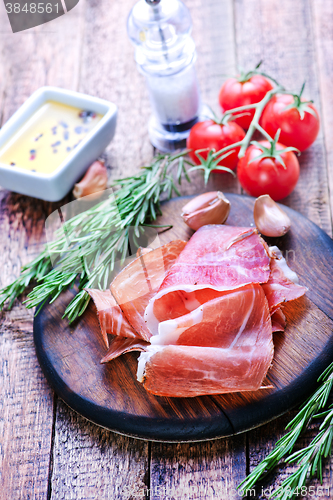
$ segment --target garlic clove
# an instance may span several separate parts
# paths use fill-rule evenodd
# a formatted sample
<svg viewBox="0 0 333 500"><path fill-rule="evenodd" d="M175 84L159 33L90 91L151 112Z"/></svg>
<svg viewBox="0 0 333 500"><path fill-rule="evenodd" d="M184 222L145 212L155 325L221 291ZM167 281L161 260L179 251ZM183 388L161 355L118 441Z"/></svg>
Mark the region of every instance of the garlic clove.
<svg viewBox="0 0 333 500"><path fill-rule="evenodd" d="M288 216L269 195L262 195L255 200L254 209L254 221L259 232L266 236L273 237L277 237L282 236L288 232L291 226L291 222Z"/></svg>
<svg viewBox="0 0 333 500"><path fill-rule="evenodd" d="M89 167L81 181L74 186L73 193L74 197L78 199L88 195L96 194L96 197L101 194L101 192L105 190L107 186L107 169L102 161L97 160Z"/></svg>
<svg viewBox="0 0 333 500"><path fill-rule="evenodd" d="M219 191L210 192L204 193L196 197L183 207L181 217L182 215L184 221L191 229L196 230L205 225L210 224L223 224L227 219L230 212L230 203L223 193Z"/></svg>

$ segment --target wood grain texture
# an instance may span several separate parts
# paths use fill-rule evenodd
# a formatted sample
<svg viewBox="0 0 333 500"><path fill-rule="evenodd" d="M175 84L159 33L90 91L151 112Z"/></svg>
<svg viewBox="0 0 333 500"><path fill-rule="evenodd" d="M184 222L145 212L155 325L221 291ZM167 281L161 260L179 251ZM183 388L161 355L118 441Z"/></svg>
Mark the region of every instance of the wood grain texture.
<svg viewBox="0 0 333 500"><path fill-rule="evenodd" d="M327 149L330 143L325 137L330 126L327 122L327 109L324 114L323 109L332 97L322 95L324 80L328 93L330 76L329 52L323 50L323 42L332 38L331 33L324 37L317 38L322 23L329 32L329 4L305 1L292 2L285 0L273 0L269 2L249 0L235 0L235 21L238 63L250 68L260 60L264 60L263 69L288 88L298 90L306 79L305 97L313 99L324 119L324 123L317 140L308 151L303 152L300 158L301 172L298 184L294 192L283 202L310 218L331 235L331 209L328 185L328 174L324 138ZM286 419L281 418L270 424L248 434L249 446L249 464L251 469L265 456L283 434L286 422L293 416L289 414ZM289 466L269 477L267 484L275 489L282 479L294 471L294 466ZM320 499L320 491L316 489L314 497L307 496L306 498ZM258 487L258 498L268 499L262 492ZM318 64L317 54L321 55L321 65ZM258 446L267 452L258 453ZM329 473L325 480L330 485ZM317 12L317 17L313 17L313 12Z"/></svg>
<svg viewBox="0 0 333 500"><path fill-rule="evenodd" d="M32 334L32 313L28 314L22 306L14 309L11 314L7 314L6 323L1 326L0 361L0 499L5 500L9 498L31 498L46 499L48 483L52 428L52 392L42 373L35 355Z"/></svg>
<svg viewBox="0 0 333 500"><path fill-rule="evenodd" d="M61 499L72 500L84 499L89 500L107 500L111 499L128 500L135 498L142 500L146 499L148 460L148 443L113 434L113 433L95 426L78 415L61 402L58 402L53 461L52 485L50 500L57 500Z"/></svg>
<svg viewBox="0 0 333 500"><path fill-rule="evenodd" d="M237 52L239 65L250 69L261 60L265 61L262 69L274 77L288 89L298 91L301 87L303 82L307 81L303 97L311 98L320 107L319 87L314 40L314 34L312 28L312 16L309 0L291 2L287 0L273 0L268 2L264 0L235 0L235 17ZM292 194L283 201L309 218L331 235L331 224L325 153L323 141L323 130L321 130L316 142L300 156L301 173L298 184Z"/></svg>
<svg viewBox="0 0 333 500"><path fill-rule="evenodd" d="M33 311L28 311L16 300L14 310L0 314L2 320L0 343L0 398L1 402L0 423L0 500L11 498L30 498L46 500L48 496L49 471L53 424L53 395L40 369L35 353L32 335ZM1 102L2 123L6 121L31 93L42 85L51 84L75 89L78 76L78 66L80 46L80 26L81 8L49 25L39 27L12 35L2 2L0 8L0 40L2 55L0 88L4 88L4 96ZM0 245L1 287L13 281L19 274L21 266L36 257L44 245L44 220L57 206L2 190L0 194L1 213L0 220Z"/></svg>
<svg viewBox="0 0 333 500"><path fill-rule="evenodd" d="M326 153L326 166L330 195L330 204L332 210L333 202L333 119L331 111L333 108L333 98L331 90L331 86L333 70L332 65L330 62L333 49L333 35L331 27L333 22L333 6L332 2L326 2L322 0L312 0L311 4L312 10L312 20L314 39L314 43L316 51L317 68L320 94L320 103L319 103L322 121L322 128Z"/></svg>
<svg viewBox="0 0 333 500"><path fill-rule="evenodd" d="M151 458L151 467L150 500L156 500L166 499L183 500L206 499L233 500L241 498L235 488L246 473L246 437L244 434L223 440L208 441L201 443L171 445L164 443L152 443Z"/></svg>
<svg viewBox="0 0 333 500"><path fill-rule="evenodd" d="M133 0L110 2L106 0L80 0L79 5L68 14L49 24L12 36L3 5L0 1L0 113L5 121L35 89L46 83L89 92L121 103L116 141L108 149L111 178L133 172L153 155L146 134L146 122L149 112L143 79L136 72L132 48L127 39L124 22ZM289 86L299 88L303 80L307 79L306 96L314 99L321 112L328 165L332 166L331 81L332 3L319 0L307 1L186 0L194 22L193 36L197 44L198 54L197 69L204 100L218 110L216 92L225 73L232 73L237 62L249 68L265 56L264 68ZM52 482L54 498L86 498L95 491L95 497L102 491L101 498L127 498L119 488L119 479L127 473L124 485L134 483L139 478L135 491L142 499L142 482L147 486L168 483L168 491L176 498L178 485L182 487L182 498L210 498L202 484L209 483L215 488L213 493L218 498L220 478L227 477L230 485L234 485L245 475L246 463L252 468L282 434L288 415L249 434L249 457L245 452L245 444L241 439L235 449L233 439L203 445L156 445L151 451L153 468L149 471L149 460L139 458L147 473L144 478L133 461L126 461L127 452L132 457L139 448L139 442L107 433L107 437L60 403L57 417ZM2 462L10 459L14 463L0 498L47 498L46 443L52 423L52 397L35 363L31 340L31 315L17 305L12 313L2 313L4 341L0 346L1 371L0 375L1 399L14 410L6 415L10 422L0 418L0 454ZM1 236L0 246L1 284L6 284L18 275L20 265L32 259L42 247L43 219L51 208L32 199L1 192ZM302 170L300 182L295 192L286 203L308 216L330 233L327 183L328 175L332 192L332 167L328 171L321 137L302 158ZM221 190L239 192L239 185L221 175L214 178ZM204 187L199 174L191 185L181 187L184 194L202 191ZM324 485L332 485L332 465L328 463L324 475ZM31 397L27 372L41 389ZM276 476L275 484L294 469L288 468ZM117 463L124 464L120 478L116 475ZM110 448L108 465L103 460L103 453ZM26 400L28 415L19 409ZM138 452L145 456L149 451L150 445ZM84 462L81 474L77 465ZM26 372L15 366L29 367ZM24 352L15 346L15 342L23 347ZM25 439L29 443L26 450L23 445ZM70 467L64 463L70 457ZM177 467L178 452L181 465Z"/></svg>
<svg viewBox="0 0 333 500"><path fill-rule="evenodd" d="M331 284L333 280L333 271L328 264L333 261L333 244L331 239L317 226L293 210L286 208L292 227L286 236L267 241L277 245L288 260L289 265L300 277L300 283L310 288L306 296L286 305L285 310L287 321L285 332L274 333L275 355L264 384L272 387L264 390L189 398L171 398L154 396L146 391L136 379L138 353L128 353L106 364L99 364L105 353L105 347L94 306L90 304L84 315L73 325L69 326L67 320L61 319L66 306L74 292L68 291L51 304L45 306L34 320L34 336L38 358L51 385L59 396L71 407L90 420L114 431L141 438L162 441L194 441L229 435L250 429L268 421L289 410L303 401L316 386L316 379L329 363L333 361L333 308L331 302ZM180 217L181 207L191 198L180 198L165 202L162 207L164 214L157 219L159 224L173 223L173 228L160 234L161 244L176 239L188 239L190 232ZM226 225L247 227L253 224L253 198L229 193L231 209ZM314 285L319 281L321 285L319 292ZM320 264L316 259L317 251L321 256Z"/></svg>

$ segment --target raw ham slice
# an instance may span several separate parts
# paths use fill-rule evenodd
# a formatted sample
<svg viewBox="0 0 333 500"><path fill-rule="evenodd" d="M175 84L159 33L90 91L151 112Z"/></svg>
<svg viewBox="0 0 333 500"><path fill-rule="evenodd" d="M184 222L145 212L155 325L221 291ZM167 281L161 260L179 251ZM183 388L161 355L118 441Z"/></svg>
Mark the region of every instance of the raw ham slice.
<svg viewBox="0 0 333 500"><path fill-rule="evenodd" d="M120 308L111 294L110 290L103 291L96 289L85 289L93 300L96 307L100 326L103 339L107 347L109 347L109 343L107 334L111 334L120 336L134 338L138 336L134 329L133 329L124 316Z"/></svg>
<svg viewBox="0 0 333 500"><path fill-rule="evenodd" d="M194 285L202 288L206 285L221 290L234 288L247 283L263 283L267 281L270 275L268 249L255 228L242 228L220 225L208 225L200 228L191 238L163 281L160 290L180 285Z"/></svg>
<svg viewBox="0 0 333 500"><path fill-rule="evenodd" d="M273 332L284 331L286 324L286 318L281 308L279 308L273 313L271 317L272 325L272 330Z"/></svg>
<svg viewBox="0 0 333 500"><path fill-rule="evenodd" d="M306 287L298 285L298 277L288 266L280 251L277 247L271 247L270 250L272 257L270 264L271 271L269 279L266 283L262 285L266 295L271 313L272 315L280 307L282 303L296 299L305 294L308 289Z"/></svg>
<svg viewBox="0 0 333 500"><path fill-rule="evenodd" d="M266 298L261 286L257 284L251 284L231 291L221 297L210 300L187 315L160 323L159 334L151 338L151 346L139 357L137 377L148 391L158 395L178 397L189 397L207 394L254 390L260 388L273 359L272 325Z"/></svg>
<svg viewBox="0 0 333 500"><path fill-rule="evenodd" d="M147 391L156 395L172 397L187 397L243 391L255 391L262 387L263 381L272 362L274 351L272 331L284 330L285 318L281 308L283 302L300 297L307 289L296 284L297 276L288 267L277 247L269 249L255 228L243 228L219 225L211 225L200 228L187 243L177 240L154 250L141 249L138 257L119 273L110 286L111 292L89 291L97 306L103 336L106 340L108 332L116 335L102 362L107 362L126 352L141 351L138 361L137 377Z"/></svg>
<svg viewBox="0 0 333 500"><path fill-rule="evenodd" d="M209 225L202 227L193 235L164 279L157 294L153 296L146 309L144 316L149 329L155 336L158 332L158 326L159 322L175 318L182 314L190 312L213 297L220 296L222 292L237 288L245 284L267 282L270 274L268 247L258 234L256 228L242 228L219 225Z"/></svg>
<svg viewBox="0 0 333 500"><path fill-rule="evenodd" d="M111 293L116 300L128 321L137 333L138 336L147 341L151 336L151 332L147 327L143 315L149 300L153 297L160 286L164 278L166 273L184 248L187 243L181 240L176 240L149 252L143 254L134 260L120 272L111 284Z"/></svg>
<svg viewBox="0 0 333 500"><path fill-rule="evenodd" d="M125 353L133 351L145 351L150 344L140 339L136 338L135 339L129 338L125 338L116 336L111 343L111 344L106 355L102 358L101 363L105 363L110 361L116 358Z"/></svg>
<svg viewBox="0 0 333 500"><path fill-rule="evenodd" d="M255 345L262 338L271 337L272 331L271 320L265 295L260 285L245 285L219 297L206 302L193 311L178 318L165 321L159 324L159 334L150 338L151 345L188 345L227 348L231 349L235 346L248 345Z"/></svg>
<svg viewBox="0 0 333 500"><path fill-rule="evenodd" d="M140 354L138 365L138 379L144 386L147 391L160 396L179 397L191 397L203 395L258 390L261 385L273 358L273 349L272 336L260 345L248 345L238 346L231 349L206 347L173 345L163 346L149 346L146 352Z"/></svg>

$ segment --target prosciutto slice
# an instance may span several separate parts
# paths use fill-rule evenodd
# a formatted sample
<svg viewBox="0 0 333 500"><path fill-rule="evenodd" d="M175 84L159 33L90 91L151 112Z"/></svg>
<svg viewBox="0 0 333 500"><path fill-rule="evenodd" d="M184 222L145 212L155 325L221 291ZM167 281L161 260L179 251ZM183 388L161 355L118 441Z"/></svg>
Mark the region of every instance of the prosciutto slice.
<svg viewBox="0 0 333 500"><path fill-rule="evenodd" d="M250 390L256 390L260 387L273 359L272 323L265 295L260 285L252 284L232 290L228 293L207 302L190 313L175 319L165 321L159 324L159 334L150 338L151 346L139 356L138 369L138 378L149 392L165 396L190 397L205 394L212 394Z"/></svg>
<svg viewBox="0 0 333 500"><path fill-rule="evenodd" d="M103 340L109 348L108 334L129 338L140 338L148 342L151 333L146 326L143 315L148 302L162 282L167 271L186 245L185 241L175 240L155 250L141 249L139 257L134 260L117 275L111 286L118 301L114 297L110 290L102 291L98 289L86 289L93 300L96 307Z"/></svg>
<svg viewBox="0 0 333 500"><path fill-rule="evenodd" d="M123 337L136 338L137 334L127 320L122 311L111 294L110 290L103 291L96 289L85 289L93 300L96 307L102 336L106 346L109 347L108 334L117 335Z"/></svg>
<svg viewBox="0 0 333 500"><path fill-rule="evenodd" d="M126 338L115 336L111 343L111 344L106 355L102 358L101 363L105 363L110 361L128 352L135 351L144 351L150 344L138 338Z"/></svg>
<svg viewBox="0 0 333 500"><path fill-rule="evenodd" d="M203 304L193 311L180 317L162 322L159 326L159 334L151 337L150 341L152 345L189 345L226 348L232 349L235 345L255 345L260 335L271 337L271 320L265 295L260 285L251 284L225 293L220 297L211 300Z"/></svg>
<svg viewBox="0 0 333 500"><path fill-rule="evenodd" d="M261 238L255 228L243 228L220 225L208 225L202 227L193 235L183 251L164 279L160 291L174 286L193 285L203 288L207 283L210 287L220 290L231 289L247 283L262 283L268 280L270 272L268 250L266 244Z"/></svg>
<svg viewBox="0 0 333 500"><path fill-rule="evenodd" d="M262 387L263 381L272 362L274 351L272 332L285 329L285 319L282 309L283 302L295 299L307 291L296 283L297 276L289 269L277 248L268 248L255 229L215 225L201 227L187 243L177 240L155 250L143 249L138 257L119 273L111 285L111 292L104 292L89 291L97 306L104 338L109 333L116 335L102 362L107 362L124 353L136 350L141 352L138 361L137 377L147 390L156 395L174 397L187 397L243 391L254 391Z"/></svg>
<svg viewBox="0 0 333 500"><path fill-rule="evenodd" d="M288 266L280 250L276 247L271 247L270 250L272 257L270 264L270 268L271 270L269 280L262 285L266 295L271 313L272 314L280 308L281 304L287 301L295 300L305 294L308 289L306 287L298 285L298 277Z"/></svg>
<svg viewBox="0 0 333 500"><path fill-rule="evenodd" d="M279 308L273 313L271 317L272 325L272 330L273 332L284 331L286 324L286 318L281 308Z"/></svg>
<svg viewBox="0 0 333 500"><path fill-rule="evenodd" d="M166 273L170 268L186 245L186 241L176 240L149 252L143 254L132 262L121 271L113 281L110 288L113 296L116 300L127 319L137 333L138 336L147 341L151 338L151 333L144 319L144 312L149 301L156 293L162 282Z"/></svg>
<svg viewBox="0 0 333 500"><path fill-rule="evenodd" d="M224 348L172 345L162 346L149 346L146 352L140 354L138 365L138 380L143 383L147 391L160 396L179 397L191 397L209 394L218 394L259 389L270 365L273 357L273 343L270 335L270 339L262 340L262 345L248 345L236 346L232 349Z"/></svg>
<svg viewBox="0 0 333 500"><path fill-rule="evenodd" d="M178 317L195 309L201 304L226 292L246 284L267 282L270 274L270 259L267 245L258 234L256 228L243 228L219 225L209 225L202 227L195 233L170 269L162 283L157 294L150 300L144 315L148 328L155 336L158 332L158 326L160 322Z"/></svg>

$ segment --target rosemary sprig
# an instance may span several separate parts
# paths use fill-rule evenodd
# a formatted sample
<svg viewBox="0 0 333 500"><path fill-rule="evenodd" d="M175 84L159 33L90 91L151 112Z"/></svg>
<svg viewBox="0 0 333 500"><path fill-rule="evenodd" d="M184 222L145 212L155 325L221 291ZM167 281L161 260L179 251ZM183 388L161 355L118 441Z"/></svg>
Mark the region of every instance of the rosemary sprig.
<svg viewBox="0 0 333 500"><path fill-rule="evenodd" d="M333 410L331 409L323 413L314 416L313 418L325 416L324 420L319 428L319 432L307 447L303 448L286 458L286 463L296 463L300 467L285 480L281 484L270 496L270 498L275 498L279 500L288 500L293 498L295 494L303 493L307 480L317 475L322 485L323 480L322 473L322 461L331 453L333 433Z"/></svg>
<svg viewBox="0 0 333 500"><path fill-rule="evenodd" d="M327 456L331 449L333 430L333 409L323 413L316 413L326 406L328 398L332 388L333 382L333 363L331 363L320 376L317 381L321 384L317 389L303 405L297 414L286 427L287 433L276 443L275 447L237 487L244 491L250 490L257 482L265 476L285 457L292 451L296 442L302 431L306 429L313 418L318 418L325 415L325 420L321 425L319 433L309 446L287 457L285 462L297 462L300 466L298 470L289 476L271 496L280 500L287 500L293 497L294 492L299 490L305 483L308 477L312 477L317 471L321 480L322 458Z"/></svg>
<svg viewBox="0 0 333 500"><path fill-rule="evenodd" d="M65 290L77 283L79 291L68 306L64 314L72 322L83 313L89 302L89 297L83 288L95 286L106 290L117 260L125 260L128 251L130 237L136 240L142 235L144 223L151 223L161 214L160 205L162 197L170 198L173 193L180 195L176 184L180 184L183 177L189 180L186 165L193 165L185 157L187 150L173 155L160 154L155 156L151 164L143 167L136 175L115 181L115 198L111 196L88 210L73 217L62 225L65 235L53 241L32 263L25 266L17 280L0 291L0 307L10 298L9 308L15 299L22 294L28 285L35 279L38 283L27 297L26 303L28 308L41 305L51 297L51 303ZM171 172L177 166L176 183ZM130 235L130 227L133 227L134 234Z"/></svg>

